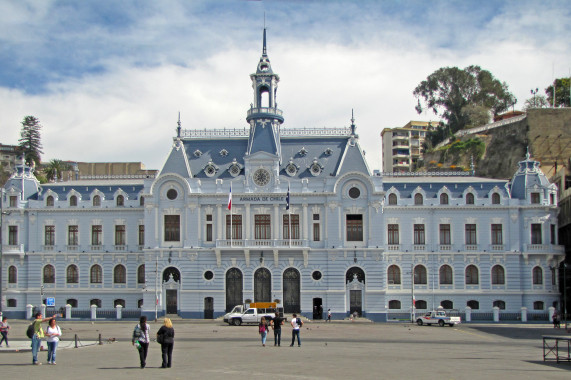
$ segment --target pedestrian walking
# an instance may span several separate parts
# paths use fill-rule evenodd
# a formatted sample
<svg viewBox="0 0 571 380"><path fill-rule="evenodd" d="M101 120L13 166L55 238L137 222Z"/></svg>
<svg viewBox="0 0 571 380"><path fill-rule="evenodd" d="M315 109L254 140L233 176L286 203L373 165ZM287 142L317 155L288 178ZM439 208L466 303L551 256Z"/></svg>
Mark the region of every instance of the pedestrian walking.
<svg viewBox="0 0 571 380"><path fill-rule="evenodd" d="M265 347L266 340L268 331L268 325L265 317L262 317L259 324L259 334L260 334L263 347Z"/></svg>
<svg viewBox="0 0 571 380"><path fill-rule="evenodd" d="M0 320L0 333L1 337L0 342L0 348L5 340L6 344L6 347L9 347L8 338L8 331L10 327L7 321L8 319L7 317L3 317L1 322Z"/></svg>
<svg viewBox="0 0 571 380"><path fill-rule="evenodd" d="M281 331L282 331L281 327L284 323L284 319L280 317L279 312L275 312L275 316L271 322L274 334L274 346L280 346L281 342Z"/></svg>
<svg viewBox="0 0 571 380"><path fill-rule="evenodd" d="M294 313L292 316L291 327L292 325L292 340L290 346L291 347L293 347L295 341L296 335L297 337L298 347L302 346L301 345L300 336L300 329L303 325L303 321L299 317L298 319L297 314Z"/></svg>
<svg viewBox="0 0 571 380"><path fill-rule="evenodd" d="M171 368L172 364L172 355L174 344L174 340L175 332L170 318L164 318L163 324L160 328L157 333L157 342L161 344L162 362L161 368Z"/></svg>
<svg viewBox="0 0 571 380"><path fill-rule="evenodd" d="M327 322L331 322L331 315L332 317L331 309L328 309L327 318Z"/></svg>
<svg viewBox="0 0 571 380"><path fill-rule="evenodd" d="M41 365L42 363L38 361L37 355L40 350L42 340L45 336L44 331L42 327L42 323L48 321L53 318L57 318L57 314L55 314L50 318L43 318L42 312L38 312L35 314L35 318L32 323L33 327L33 334L31 339L31 343L33 362L34 365Z"/></svg>
<svg viewBox="0 0 571 380"><path fill-rule="evenodd" d="M554 328L560 328L560 322L559 315L557 310L554 310L554 312L552 318Z"/></svg>
<svg viewBox="0 0 571 380"><path fill-rule="evenodd" d="M140 362L140 368L143 369L146 365L146 361L150 339L149 338L150 328L147 322L147 316L140 316L140 323L135 326L133 333L132 341L132 345L136 346L139 352Z"/></svg>
<svg viewBox="0 0 571 380"><path fill-rule="evenodd" d="M47 344L48 348L47 357L47 364L56 365L56 353L58 344L60 340L61 334L61 330L57 323L56 318L51 318L48 323L48 326L46 330Z"/></svg>

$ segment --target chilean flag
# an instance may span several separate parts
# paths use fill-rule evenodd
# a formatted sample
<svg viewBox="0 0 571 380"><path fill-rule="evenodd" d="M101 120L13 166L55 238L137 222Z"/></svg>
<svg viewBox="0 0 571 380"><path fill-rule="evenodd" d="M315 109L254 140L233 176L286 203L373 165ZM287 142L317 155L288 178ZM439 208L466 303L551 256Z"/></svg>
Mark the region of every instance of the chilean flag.
<svg viewBox="0 0 571 380"><path fill-rule="evenodd" d="M232 184L230 184L230 188L228 200L228 210L231 210L232 208Z"/></svg>

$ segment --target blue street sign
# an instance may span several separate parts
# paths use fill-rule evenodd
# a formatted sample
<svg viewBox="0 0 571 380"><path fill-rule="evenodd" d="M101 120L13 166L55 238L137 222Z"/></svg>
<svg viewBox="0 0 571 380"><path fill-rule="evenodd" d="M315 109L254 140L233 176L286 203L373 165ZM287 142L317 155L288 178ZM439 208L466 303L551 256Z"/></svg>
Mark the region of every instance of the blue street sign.
<svg viewBox="0 0 571 380"><path fill-rule="evenodd" d="M55 306L55 298L53 297L50 297L46 298L46 306L51 306L51 307Z"/></svg>

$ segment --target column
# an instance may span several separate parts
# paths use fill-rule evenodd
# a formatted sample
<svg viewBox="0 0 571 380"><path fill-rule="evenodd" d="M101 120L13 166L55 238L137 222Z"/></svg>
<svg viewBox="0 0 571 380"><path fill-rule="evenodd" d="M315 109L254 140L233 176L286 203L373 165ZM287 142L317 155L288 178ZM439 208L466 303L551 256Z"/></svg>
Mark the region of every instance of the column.
<svg viewBox="0 0 571 380"><path fill-rule="evenodd" d="M250 211L250 204L246 202L245 207L245 214L243 222L244 224L244 230L245 236L244 234L243 239L247 240L249 239L253 239L251 232L252 220L251 222Z"/></svg>
<svg viewBox="0 0 571 380"><path fill-rule="evenodd" d="M274 204L273 218L272 225L272 239L279 239L284 237L280 234L279 210L279 206L276 204Z"/></svg>
<svg viewBox="0 0 571 380"><path fill-rule="evenodd" d="M216 234L216 238L217 240L221 240L223 238L222 235L223 222L222 217L222 207L219 203L215 206L217 207Z"/></svg>
<svg viewBox="0 0 571 380"><path fill-rule="evenodd" d="M309 239L308 236L309 226L310 222L308 218L308 204L303 203L303 213L302 228L303 236L302 234L302 239L307 241Z"/></svg>

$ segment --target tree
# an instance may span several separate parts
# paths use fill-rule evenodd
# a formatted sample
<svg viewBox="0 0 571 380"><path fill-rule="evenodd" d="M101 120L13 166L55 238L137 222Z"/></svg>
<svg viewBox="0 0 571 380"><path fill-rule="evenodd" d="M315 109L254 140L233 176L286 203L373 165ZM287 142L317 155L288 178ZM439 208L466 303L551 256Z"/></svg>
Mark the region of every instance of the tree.
<svg viewBox="0 0 571 380"><path fill-rule="evenodd" d="M33 116L26 116L22 122L21 137L19 140L19 145L23 153L26 164L31 166L34 165L39 165L41 161L42 147L41 142L40 131L42 127L38 119Z"/></svg>
<svg viewBox="0 0 571 380"><path fill-rule="evenodd" d="M525 101L523 109L526 111L531 108L545 108L549 106L549 104L545 96L543 95L534 95L536 96L530 98Z"/></svg>
<svg viewBox="0 0 571 380"><path fill-rule="evenodd" d="M570 78L560 78L555 80L555 107L570 107ZM550 106L553 107L553 85L549 85L545 90L545 93Z"/></svg>
<svg viewBox="0 0 571 380"><path fill-rule="evenodd" d="M471 114L481 116L483 112L466 112L466 106L476 106L483 107L495 116L506 110L516 102L514 95L509 92L507 84L498 80L488 70L483 70L478 66L469 66L464 69L460 69L456 67L446 67L436 70L417 86L413 92L414 96L418 99L417 112L421 113L424 109L432 109L435 114L443 118L452 133L464 128L473 123L470 118ZM424 104L421 104L421 98Z"/></svg>
<svg viewBox="0 0 571 380"><path fill-rule="evenodd" d="M71 170L71 166L68 163L58 159L51 159L48 164L44 166L44 172L46 176L49 181L56 179L56 174L58 180L63 178L63 172Z"/></svg>

